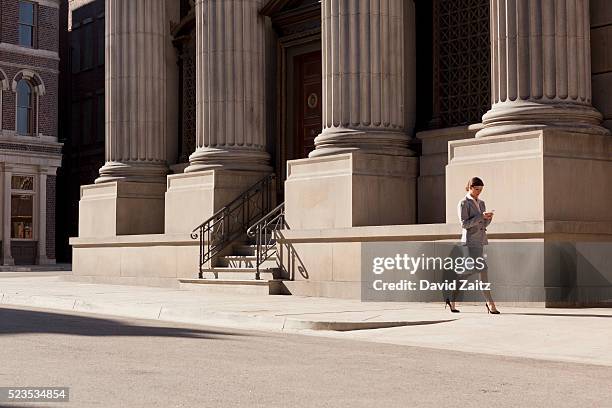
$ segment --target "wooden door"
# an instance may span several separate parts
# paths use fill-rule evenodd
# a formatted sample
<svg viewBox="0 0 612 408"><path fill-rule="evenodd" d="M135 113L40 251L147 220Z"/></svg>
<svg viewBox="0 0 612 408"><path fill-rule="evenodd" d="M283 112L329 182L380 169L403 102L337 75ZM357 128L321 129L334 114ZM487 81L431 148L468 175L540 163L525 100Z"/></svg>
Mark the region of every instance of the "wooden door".
<svg viewBox="0 0 612 408"><path fill-rule="evenodd" d="M295 108L296 128L295 132L296 140L294 153L296 158L306 158L311 151L314 150L314 140L317 135L321 133L322 127L322 64L321 51L316 51L294 57L295 79L296 88L295 97L296 99L294 104Z"/></svg>

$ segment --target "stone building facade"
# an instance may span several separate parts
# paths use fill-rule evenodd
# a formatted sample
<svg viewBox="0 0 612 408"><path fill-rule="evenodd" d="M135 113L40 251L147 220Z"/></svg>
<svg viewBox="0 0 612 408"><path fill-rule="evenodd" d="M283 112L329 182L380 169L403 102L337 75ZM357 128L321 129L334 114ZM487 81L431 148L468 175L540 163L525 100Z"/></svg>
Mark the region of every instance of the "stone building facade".
<svg viewBox="0 0 612 408"><path fill-rule="evenodd" d="M609 130L612 113L609 42L612 6L604 0L248 0L226 1L106 0L106 112L105 161L94 184L81 187L79 237L72 239L75 275L85 279L165 285L197 274L198 244L188 236L192 230L268 174L276 174L277 200L284 202L286 224L278 246L289 248L282 260L284 287L291 293L359 298L363 250L370 241L435 242L458 238L456 204L463 195L466 179L479 174L487 184L486 201L498 214L490 229L490 238L510 242L605 242L612 238L612 220L608 210L612 197L612 141ZM567 290L567 279L548 280L553 263L547 255L531 261L526 279L537 293ZM510 289L518 283L508 277L501 285Z"/></svg>
<svg viewBox="0 0 612 408"><path fill-rule="evenodd" d="M2 0L0 10L0 158L2 172L2 261L4 265L23 264L46 264L55 262L55 206L56 172L61 163L61 145L58 141L58 123L59 23L60 0L36 0L32 1Z"/></svg>

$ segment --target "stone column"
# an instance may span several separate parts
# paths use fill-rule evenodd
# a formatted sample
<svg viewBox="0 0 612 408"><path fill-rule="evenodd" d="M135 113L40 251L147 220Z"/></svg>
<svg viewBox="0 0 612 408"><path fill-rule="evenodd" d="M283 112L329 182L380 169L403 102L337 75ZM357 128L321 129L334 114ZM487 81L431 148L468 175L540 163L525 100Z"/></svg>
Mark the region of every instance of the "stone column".
<svg viewBox="0 0 612 408"><path fill-rule="evenodd" d="M182 174L168 176L168 187L165 198L165 233L182 233L190 231L270 172L269 155L266 150L265 98L266 66L265 50L266 42L265 17L258 13L265 0L195 0L196 29L196 150L189 157L189 165Z"/></svg>
<svg viewBox="0 0 612 408"><path fill-rule="evenodd" d="M38 194L38 264L41 265L48 264L49 260L47 259L46 246L47 222L47 198L46 194L47 182L47 168L41 167L39 170L38 181L39 179Z"/></svg>
<svg viewBox="0 0 612 408"><path fill-rule="evenodd" d="M484 129L477 133L477 137L548 128L591 134L609 134L607 130L601 126L602 116L591 104L591 72L589 0L491 0L492 109L483 116Z"/></svg>
<svg viewBox="0 0 612 408"><path fill-rule="evenodd" d="M11 191L12 167L5 164L4 167L4 190L3 199L4 203L3 208L3 232L2 237L3 265L10 266L14 265L14 260L11 251Z"/></svg>
<svg viewBox="0 0 612 408"><path fill-rule="evenodd" d="M168 87L170 64L175 65L175 61L169 61L170 23L167 11L173 2L177 8L179 3L163 0L106 0L106 62L105 85L106 110L105 165L101 168L95 185L82 186L79 213L79 237L112 237L119 235L157 234L164 232L164 195L166 190L167 158L167 138L170 107L168 103Z"/></svg>
<svg viewBox="0 0 612 408"><path fill-rule="evenodd" d="M266 106L265 91L265 18L258 13L264 0L196 0L195 10L197 31L196 62L197 77L196 116L196 150L190 157L190 166L184 171L189 172L213 169L269 171L269 155L266 151L265 117L264 110Z"/></svg>
<svg viewBox="0 0 612 408"><path fill-rule="evenodd" d="M465 193L462 187L470 177L479 176L485 181L484 199L489 209L495 209L495 223L524 221L587 222L581 234L597 234L596 229L591 227L599 222L611 222L612 218L609 208L612 188L612 140L607 129L601 126L602 115L591 105L590 26L589 0L491 0L492 80L492 109L483 116L483 129L478 132L475 139L449 142L449 163L446 169L446 222L456 222L456 204Z"/></svg>
<svg viewBox="0 0 612 408"><path fill-rule="evenodd" d="M163 182L167 172L166 155L166 61L165 56L167 27L165 0L106 0L106 76L106 138L105 153L106 163L100 170L100 176L95 183L121 180L151 182Z"/></svg>
<svg viewBox="0 0 612 408"><path fill-rule="evenodd" d="M286 220L292 229L318 229L363 226L408 224L416 222L416 180L418 160L409 148L410 137L407 132L414 118L413 102L414 92L414 68L416 63L414 40L414 2L405 0L322 0L323 131L315 140L315 150L305 159L289 161L285 186Z"/></svg>
<svg viewBox="0 0 612 408"><path fill-rule="evenodd" d="M315 140L316 149L309 155L313 157L362 150L366 152L408 156L413 154L408 148L409 139L406 133L405 88L406 83L405 68L405 7L415 7L404 0L322 0L323 96L323 131Z"/></svg>

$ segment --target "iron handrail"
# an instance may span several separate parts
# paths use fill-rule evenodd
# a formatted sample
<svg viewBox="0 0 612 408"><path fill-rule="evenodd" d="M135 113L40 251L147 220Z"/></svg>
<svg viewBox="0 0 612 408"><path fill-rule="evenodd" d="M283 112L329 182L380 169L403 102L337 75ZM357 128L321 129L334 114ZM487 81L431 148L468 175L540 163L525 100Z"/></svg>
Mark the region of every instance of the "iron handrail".
<svg viewBox="0 0 612 408"><path fill-rule="evenodd" d="M256 238L256 280L260 280L260 266L276 252L276 234L278 230L288 227L285 221L284 204L283 202L247 230L247 235Z"/></svg>
<svg viewBox="0 0 612 408"><path fill-rule="evenodd" d="M190 234L192 239L199 239L200 248L199 261L199 277L203 278L204 265L210 261L235 240L246 233L253 223L268 213L273 202L275 174L270 174L260 180L231 202L216 212L212 216L197 227Z"/></svg>

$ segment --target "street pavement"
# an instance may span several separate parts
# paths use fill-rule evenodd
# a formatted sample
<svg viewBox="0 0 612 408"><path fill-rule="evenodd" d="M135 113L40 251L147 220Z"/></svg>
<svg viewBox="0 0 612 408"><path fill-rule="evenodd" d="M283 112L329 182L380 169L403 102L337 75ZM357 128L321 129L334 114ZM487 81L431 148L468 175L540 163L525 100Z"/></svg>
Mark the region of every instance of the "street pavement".
<svg viewBox="0 0 612 408"><path fill-rule="evenodd" d="M611 407L612 367L491 355L312 336L281 332L224 329L195 325L18 307L3 305L0 309L0 386L43 386L70 387L70 402L65 404L25 404L12 406L113 407L381 407L387 408L400 407Z"/></svg>
<svg viewBox="0 0 612 408"><path fill-rule="evenodd" d="M304 334L338 339L421 347L504 356L590 364L612 367L612 309L557 309L500 307L502 315L487 315L484 305L461 305L461 314L452 314L440 304L408 303L363 303L358 300L329 299L288 296L256 296L224 294L211 294L173 289L111 285L89 284L63 281L60 276L43 275L19 277L0 274L0 305L7 307L36 307L71 312L90 313L228 328ZM373 324L383 328L368 330Z"/></svg>

